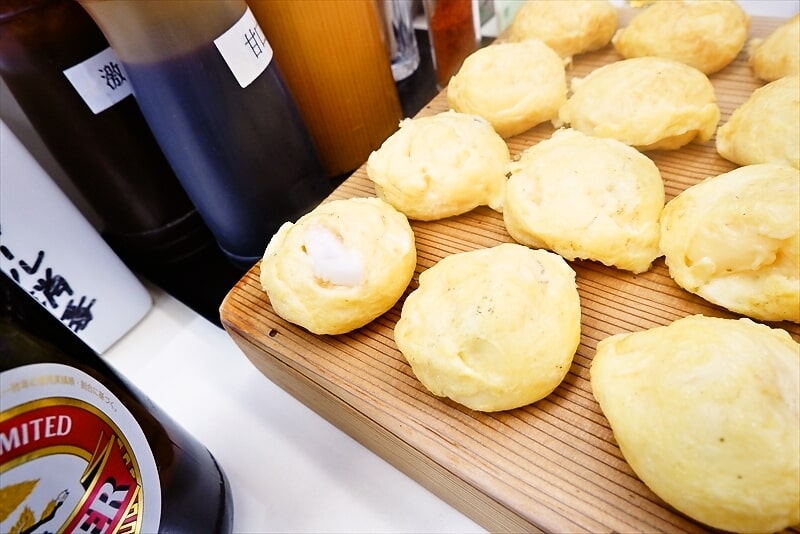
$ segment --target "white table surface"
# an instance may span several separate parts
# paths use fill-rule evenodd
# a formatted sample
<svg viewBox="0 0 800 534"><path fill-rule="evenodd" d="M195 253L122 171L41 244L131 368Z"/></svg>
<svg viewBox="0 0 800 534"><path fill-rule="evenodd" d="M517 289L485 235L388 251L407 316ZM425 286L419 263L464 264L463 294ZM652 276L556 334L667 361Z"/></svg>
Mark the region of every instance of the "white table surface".
<svg viewBox="0 0 800 534"><path fill-rule="evenodd" d="M207 447L217 459L230 480L234 502L234 529L235 533L296 532L326 532L465 533L486 531L296 400L261 374L238 348L227 333L155 286L147 285L154 297L154 306L146 317L105 353L103 357Z"/></svg>
<svg viewBox="0 0 800 534"><path fill-rule="evenodd" d="M146 317L102 356L113 365L164 410L203 443L214 454L230 480L234 501L234 529L235 533L298 532L337 532L456 533L485 532L481 527L301 404L262 375L222 330L158 288L148 284L155 304ZM744 0L739 3L753 15L788 17L798 12L800 0ZM18 119L19 115L7 107L10 99L4 98L3 115Z"/></svg>

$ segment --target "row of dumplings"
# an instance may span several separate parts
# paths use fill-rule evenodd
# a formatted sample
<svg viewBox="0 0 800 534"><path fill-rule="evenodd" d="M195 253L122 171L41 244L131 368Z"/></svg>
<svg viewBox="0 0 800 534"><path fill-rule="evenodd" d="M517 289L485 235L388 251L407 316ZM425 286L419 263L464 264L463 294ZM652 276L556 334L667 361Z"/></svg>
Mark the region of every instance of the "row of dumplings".
<svg viewBox="0 0 800 534"><path fill-rule="evenodd" d="M673 508L711 527L736 532L773 532L800 523L800 347L786 331L744 319L732 320L694 315L677 320L666 326L613 335L599 342L590 368L590 386L629 465L644 483ZM800 320L800 175L800 92L798 68L800 16L794 16L766 39L750 42L750 64L756 77L769 83L757 90L715 134L718 154L743 167L692 186L668 203L657 220L661 226L659 248L664 253L670 275L680 286L734 311L762 320ZM558 120L591 134L615 138L641 149L658 148L675 149L692 140L710 140L719 117L705 75L726 67L739 53L747 35L748 19L734 2L659 2L647 8L612 37L615 50L626 60L573 83L573 100L559 109ZM624 214L623 199L637 196L657 211L658 181L650 169L650 185L628 181L652 192L622 193L626 181L604 180L598 171L596 187L612 187L604 202ZM539 11L557 8L555 2L527 2L511 30L512 39L523 39L541 30ZM540 176L550 172L544 148L551 138L526 152L519 165ZM550 246L541 236L509 225L511 203L503 214L511 236L535 246ZM639 267L623 264L614 253L611 263L600 255L614 250L596 252L596 259L635 271L648 264L649 254L639 258ZM520 195L531 194L540 178L513 185L514 173L508 184ZM557 208L539 213L558 219L558 213L582 207L556 202ZM657 61L653 56L687 65L697 72ZM579 3L586 9L600 11L602 2ZM563 168L559 176L567 192L571 181ZM689 101L695 106L686 116L677 110ZM649 176L643 159L639 177ZM597 155L585 148L581 157ZM665 97L673 107L663 106Z"/></svg>
<svg viewBox="0 0 800 534"><path fill-rule="evenodd" d="M510 29L511 40L482 48L468 57L447 88L448 105L455 111L482 116L504 139L522 133L548 120L556 126L569 126L589 135L614 138L640 150L677 149L693 141L706 142L715 134L720 118L714 87L707 75L726 66L735 58L747 37L749 18L733 0L692 2L674 1L656 3L634 18L629 26L615 33L614 46L623 59L604 65L582 78L572 78L568 97L564 55L593 49L605 43L616 26L615 9L605 1L577 0L569 1L530 1L522 6ZM717 134L717 151L725 158L740 165L769 162L800 167L800 112L798 106L800 19L799 14L783 24L765 40L754 40L753 71L772 82L753 93ZM620 47L620 40L630 32L664 45ZM545 23L556 12L564 19L557 24ZM688 50L674 51L670 43L678 43ZM774 60L770 69L763 65L767 58ZM715 58L713 69L704 64ZM564 26L570 21L572 32Z"/></svg>
<svg viewBox="0 0 800 534"><path fill-rule="evenodd" d="M588 259L637 273L648 270L655 259L664 253L671 274L681 286L731 310L760 320L800 322L797 285L797 198L792 193L800 164L796 153L784 161L764 153L767 137L780 138L793 150L799 150L800 113L798 76L787 76L760 88L718 131L718 147L757 146L762 153L740 169L695 186L664 206L664 188L658 169L642 150L654 147L678 148L697 136L703 140L712 137L719 117L713 88L703 73L673 60L651 56L614 62L591 73L559 110L570 119L547 140L529 148L514 162L500 130L485 114L452 110L434 116L408 119L369 158L365 168L379 199L409 220L435 220L461 214L484 204L501 213L509 235L520 244L553 251L568 260ZM559 44L562 56L600 47L607 38L585 41L586 33L601 32L607 37L616 27L616 11L604 0L547 1L529 0L521 9L510 30L521 45L533 47L533 58L540 52L556 55L558 76L543 76L537 88L522 82L526 93L548 94L547 81L564 80L563 62L549 45L538 39L523 39L525 23L547 14L551 22L526 26L571 37L572 45ZM628 25L632 30L640 20L646 29L653 11L669 28L686 19L686 13L705 14L706 25L727 27L710 15L731 19L739 9L734 1L698 2L661 2L649 7ZM357 262L337 255L329 242L341 243L354 231L345 223L354 213L336 215L338 226L315 237L310 248L333 259L339 274L360 282L366 276L353 267ZM582 129L574 99L583 89L589 114L605 107L617 112L626 120ZM488 66L510 74L512 79L501 79L500 87L516 85L515 75L536 69L547 61L533 61L533 68L490 60ZM746 289L728 301L715 282L722 276L726 286L741 273ZM625 67L625 74L611 78L606 91L590 90L591 82L612 67ZM447 89L450 104L462 72L483 52L503 46L496 43L472 54ZM508 117L519 113L519 107L509 93L486 91L509 108ZM732 244L757 250L756 258L745 261L725 248ZM314 333L340 333L366 324L357 321L333 328L308 328ZM758 230L718 240L706 236L751 226ZM777 91L788 105L776 108L774 99L760 101L758 96ZM767 196L773 200L766 215L750 205ZM611 93L623 94L623 100L604 106L598 100ZM742 224L728 219L740 211L759 224ZM387 239L407 252L413 248L413 239ZM582 25L575 32L565 27L566 14L572 14ZM264 257L268 259L287 230L280 229ZM704 203L718 203L723 208L710 220ZM676 69L692 75L686 80L668 74ZM639 140L621 134L639 129ZM690 104L698 93L706 103ZM663 76L663 83L654 83L650 75ZM642 138L660 130L660 138ZM716 254L698 251L709 245ZM639 60L654 67L633 66ZM635 100L625 88L640 93ZM749 190L760 190L760 195L743 194ZM642 84L630 83L630 79L645 79ZM665 98L663 92L672 92L674 99ZM747 28L746 14L740 21Z"/></svg>
<svg viewBox="0 0 800 534"><path fill-rule="evenodd" d="M746 165L696 184L665 204L664 182L657 166L647 155L613 138L590 136L569 128L557 129L551 137L525 150L517 160L511 161L507 145L482 118L451 111L406 121L368 160L366 170L375 187L376 195L413 220L435 220L467 212L484 204L502 213L506 230L517 243L554 252L568 260L591 260L636 273L648 271L655 259L664 255L671 275L681 287L729 310L764 321L800 321L800 199L800 170L788 165L769 163Z"/></svg>
<svg viewBox="0 0 800 534"><path fill-rule="evenodd" d="M800 40L799 16L795 16L786 21L766 39L753 39L747 43L750 20L748 15L735 0L673 0L667 1L645 0L629 0L630 5L647 8L636 13L626 27L618 29L618 12L608 0L529 0L521 6L508 31L508 40L514 43L531 39L542 41L568 62L576 55L598 50L611 43L618 54L624 58L651 56L673 59L691 66L706 74L713 74L730 64L746 46L753 73L761 80L771 81L800 72L800 61L796 45Z"/></svg>
<svg viewBox="0 0 800 534"><path fill-rule="evenodd" d="M596 39L582 49L554 50L538 38L521 40L512 55L472 55L448 87L449 112L403 121L398 131L371 155L365 167L377 197L327 201L294 223L286 223L270 241L261 263L260 281L278 315L316 334L341 334L364 326L392 308L408 289L417 266L415 235L409 220L431 221L459 215L484 204L501 213L512 243L449 255L420 274L417 288L408 294L393 333L397 346L426 390L480 412L506 410L530 404L550 394L565 379L581 339L581 305L570 260L587 259L636 273L644 272L662 254L676 284L718 305L759 320L800 322L800 173L797 154L785 161L760 154L754 162L725 152L720 140L730 132L750 131L729 144L747 152L762 150L768 137L789 137L788 148L799 144L791 126L798 107L776 110L773 101L741 106L717 132L717 151L742 167L694 185L666 203L660 170L642 151L654 148L678 149L692 140L705 141L713 137L720 116L706 74L673 59L648 57L618 61L617 74L592 88L604 67L573 85L574 95L549 108L545 103L565 93L563 57L606 45ZM776 531L800 522L800 426L798 420L800 346L786 331L750 321L691 316L652 330L614 335L599 342L591 366L591 386L626 460L649 488L677 510L712 527L737 532ZM603 8L604 1L527 2L514 22L512 37L536 9L571 9L596 29L605 27L580 10ZM548 119L562 127L512 161L505 139ZM647 34L647 17L662 19L681 2L661 2L649 8L613 39L616 48L636 41L634 29ZM483 90L507 112L464 111L464 103ZM796 74L766 85L750 98L792 83L783 93L798 95ZM475 85L487 79L500 83L476 90ZM733 2L685 2L709 7ZM558 35L569 35L562 23L555 21ZM480 75L465 83L475 63ZM602 100L614 94L625 96L611 104ZM531 71L537 83L531 103ZM532 120L525 107L542 112ZM626 82L639 79L646 90ZM482 49L503 50L504 43Z"/></svg>
<svg viewBox="0 0 800 534"><path fill-rule="evenodd" d="M774 532L800 522L800 425L798 417L800 346L786 331L744 319L734 320L694 315L648 330L613 335L599 342L591 366L591 386L626 460L646 485L675 509L712 527L734 532ZM557 253L513 243L448 255L419 275L418 287L408 294L394 329L394 341L420 383L435 396L450 399L473 410L491 412L526 406L547 396L565 379L581 340L581 306L574 269ZM260 281L278 315L317 334L339 334L364 326L394 306L411 282L417 263L414 232L406 216L385 201L374 197L336 200L322 204L294 224L286 223L270 242L261 264ZM738 235L708 231L703 239L725 241L730 263L748 261L736 255ZM768 188L766 203L797 195L797 175L790 191ZM763 194L759 183L750 183L733 195L757 196ZM725 201L714 205L712 211L736 210ZM796 215L779 209L775 218L793 217L797 229ZM748 176L738 175L733 182L749 183ZM771 256L766 247L757 262ZM797 294L798 281L786 287Z"/></svg>
<svg viewBox="0 0 800 534"><path fill-rule="evenodd" d="M365 325L392 308L408 288L417 264L414 234L408 219L430 221L462 214L484 204L501 213L506 230L518 246L513 249L537 249L537 266L549 255L558 256L560 287L573 287L548 303L530 299L534 307L555 311L565 306L571 310L554 316L569 317L566 338L547 351L557 360L562 379L580 339L580 309L572 270L564 260L591 260L636 273L647 271L662 254L677 285L731 311L762 321L800 320L800 171L791 165L771 163L747 165L697 184L666 203L663 182L657 165L639 150L615 137L588 135L576 129L560 128L512 162L505 139L483 117L452 110L435 115L402 121L399 130L370 155L365 169L378 197L325 203L293 224L287 222L270 241L261 263L261 283L278 315L316 334L343 334ZM454 396L469 407L486 411L507 409L536 401L558 384L550 380L533 395L530 388L522 388L519 396L506 394L478 402ZM468 295L493 284L473 276L453 277L446 290ZM437 321L450 321L452 317L439 311L425 312L422 324L437 328ZM427 345L405 351L398 338L402 353L414 363L410 353L435 354ZM536 335L525 343L515 343L523 353L547 336ZM444 325L440 327L456 336L463 328ZM542 280L531 274L532 292ZM421 309L437 310L435 303L425 303ZM425 293L422 280L433 275L423 274L418 292ZM461 361L470 351L453 352ZM441 338L432 333L430 343L441 343ZM635 122L637 109L625 111ZM418 299L408 298L403 312ZM455 287L470 288L466 293L455 291ZM396 329L403 332L403 316ZM512 262L512 272L522 262Z"/></svg>

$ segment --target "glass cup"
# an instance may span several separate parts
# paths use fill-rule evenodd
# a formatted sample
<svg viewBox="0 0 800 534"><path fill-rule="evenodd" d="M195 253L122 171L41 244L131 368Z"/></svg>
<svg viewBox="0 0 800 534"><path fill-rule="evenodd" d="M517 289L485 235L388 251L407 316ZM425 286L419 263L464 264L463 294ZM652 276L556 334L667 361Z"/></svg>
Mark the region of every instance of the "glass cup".
<svg viewBox="0 0 800 534"><path fill-rule="evenodd" d="M414 31L413 20L413 0L381 0L382 16L387 47L391 63L392 74L395 81L400 81L408 77L415 72L419 65L420 59L418 47Z"/></svg>
<svg viewBox="0 0 800 534"><path fill-rule="evenodd" d="M447 86L451 77L459 70L465 58L478 49L480 42L480 20L476 2L472 0L422 0L427 22L433 60L437 78L437 86L440 90Z"/></svg>

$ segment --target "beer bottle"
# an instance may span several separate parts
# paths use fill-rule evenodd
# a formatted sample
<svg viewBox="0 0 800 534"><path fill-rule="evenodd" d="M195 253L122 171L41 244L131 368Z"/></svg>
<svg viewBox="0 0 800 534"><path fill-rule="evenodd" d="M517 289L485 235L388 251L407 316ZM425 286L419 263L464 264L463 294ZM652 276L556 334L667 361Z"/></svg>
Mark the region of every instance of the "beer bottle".
<svg viewBox="0 0 800 534"><path fill-rule="evenodd" d="M17 533L54 532L112 532L137 534L164 533L230 533L233 510L230 488L224 473L208 450L171 419L4 273L0 273L0 488L0 532Z"/></svg>

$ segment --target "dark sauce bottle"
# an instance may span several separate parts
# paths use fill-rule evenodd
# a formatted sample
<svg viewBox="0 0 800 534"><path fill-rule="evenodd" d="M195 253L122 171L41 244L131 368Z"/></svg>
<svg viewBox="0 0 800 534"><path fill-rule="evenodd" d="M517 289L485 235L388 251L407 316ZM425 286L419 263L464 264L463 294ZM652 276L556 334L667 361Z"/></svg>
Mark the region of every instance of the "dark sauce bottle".
<svg viewBox="0 0 800 534"><path fill-rule="evenodd" d="M309 211L332 191L333 186L324 174L316 149L271 55L271 49L243 0L174 0L139 2L108 0L80 0L98 24L125 66L144 116L176 174L225 253L234 264L247 269L261 258L268 242L280 225ZM229 38L227 47L218 41L224 36ZM247 79L239 79L242 64Z"/></svg>
<svg viewBox="0 0 800 534"><path fill-rule="evenodd" d="M231 264L219 248L215 237L203 220L167 161L139 108L124 70L113 71L120 63L100 29L76 0L1 0L0 5L0 74L23 112L72 182L101 220L100 230L104 238L121 259L133 270L168 292L220 327L218 304L244 272L243 268ZM84 94L78 91L66 74L82 67L87 77L91 74L119 85L115 90L127 90L127 96L97 112L91 109ZM111 52L111 58L101 64L93 58ZM100 68L108 68L117 78L109 78Z"/></svg>
<svg viewBox="0 0 800 534"><path fill-rule="evenodd" d="M0 74L23 112L74 185L101 219L103 237L130 267L157 276L174 264L209 246L214 246L214 240L165 158L142 115L121 71L115 81L118 92L128 90L127 96L95 113L64 72L110 48L101 30L75 0L3 0L0 4ZM95 65L92 73L97 76L104 76ZM115 63L109 59L106 68L113 68Z"/></svg>
<svg viewBox="0 0 800 534"><path fill-rule="evenodd" d="M4 394L0 412L0 458L5 516L0 519L0 527L17 526L21 531L46 532L96 532L225 534L232 530L233 510L231 491L225 475L210 452L160 409L3 273L0 272L0 385Z"/></svg>

